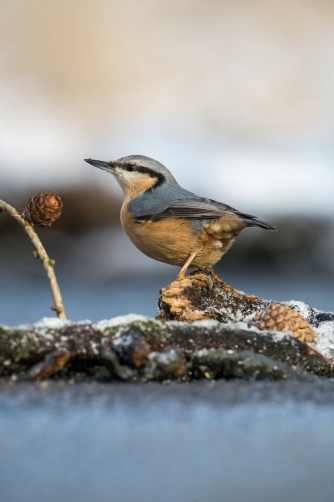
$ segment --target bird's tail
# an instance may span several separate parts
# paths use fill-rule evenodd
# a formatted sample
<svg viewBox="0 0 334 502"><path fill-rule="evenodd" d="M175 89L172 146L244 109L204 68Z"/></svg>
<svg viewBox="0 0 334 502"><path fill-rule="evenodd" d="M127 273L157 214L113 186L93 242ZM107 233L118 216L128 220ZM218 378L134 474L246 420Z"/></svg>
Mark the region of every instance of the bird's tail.
<svg viewBox="0 0 334 502"><path fill-rule="evenodd" d="M240 215L240 218L245 222L247 226L252 227L260 227L264 229L273 231L277 231L277 228L273 225L267 223L257 219L255 216L247 215Z"/></svg>

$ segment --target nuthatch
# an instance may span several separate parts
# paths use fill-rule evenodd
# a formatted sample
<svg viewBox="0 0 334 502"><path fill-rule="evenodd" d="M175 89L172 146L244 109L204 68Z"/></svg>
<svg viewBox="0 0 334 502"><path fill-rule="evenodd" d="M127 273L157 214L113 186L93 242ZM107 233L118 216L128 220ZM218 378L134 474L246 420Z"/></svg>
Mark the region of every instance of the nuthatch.
<svg viewBox="0 0 334 502"><path fill-rule="evenodd" d="M177 276L179 280L183 279L188 268L197 268L202 270L213 265L228 251L234 240L245 227L257 226L269 230L277 230L274 226L259 220L254 216L239 211L225 204L209 199L200 197L180 186L168 169L156 160L141 155L132 155L108 162L89 159L84 160L90 164L113 174L123 190L124 200L121 211L121 223L132 243L142 252L155 260L182 267Z"/></svg>

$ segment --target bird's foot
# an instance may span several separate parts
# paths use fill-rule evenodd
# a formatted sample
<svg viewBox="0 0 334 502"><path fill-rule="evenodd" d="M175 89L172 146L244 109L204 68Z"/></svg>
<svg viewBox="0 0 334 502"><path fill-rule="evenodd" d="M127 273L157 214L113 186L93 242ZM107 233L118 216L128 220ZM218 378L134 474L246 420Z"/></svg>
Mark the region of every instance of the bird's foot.
<svg viewBox="0 0 334 502"><path fill-rule="evenodd" d="M186 277L186 275L185 274L180 272L180 273L177 274L176 279L176 280L181 281L185 279Z"/></svg>
<svg viewBox="0 0 334 502"><path fill-rule="evenodd" d="M207 267L202 271L204 272L210 276L212 278L213 282L217 282L223 284L224 284L224 280L223 282L214 271L212 267Z"/></svg>
<svg viewBox="0 0 334 502"><path fill-rule="evenodd" d="M184 275L186 274L180 273L177 275L177 280L180 281L184 280L185 278L198 280L202 282L205 282L206 286L210 289L212 289L213 285L213 281L210 276L205 274L206 273L197 273L186 276Z"/></svg>

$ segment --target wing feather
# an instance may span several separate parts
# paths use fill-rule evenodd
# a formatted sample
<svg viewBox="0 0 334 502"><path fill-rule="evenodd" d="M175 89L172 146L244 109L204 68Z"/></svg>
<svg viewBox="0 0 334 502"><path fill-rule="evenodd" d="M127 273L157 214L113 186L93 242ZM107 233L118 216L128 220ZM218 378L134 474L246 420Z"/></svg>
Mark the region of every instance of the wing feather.
<svg viewBox="0 0 334 502"><path fill-rule="evenodd" d="M230 206L210 199L202 198L185 198L175 200L166 207L161 208L154 213L137 216L137 220L140 221L148 220L157 221L173 217L175 218L198 219L213 219L213 220L221 218L224 214L231 213L235 214L249 226L260 226L266 229L275 230L275 227L259 220L255 216L241 212Z"/></svg>
<svg viewBox="0 0 334 502"><path fill-rule="evenodd" d="M243 216L253 218L253 216L244 214L228 205L209 199L200 198L192 199L189 198L185 199L179 199L172 202L166 207L164 209L141 217L141 219L151 219L155 221L173 217L179 218L200 219L218 219L226 213L233 213L243 215Z"/></svg>

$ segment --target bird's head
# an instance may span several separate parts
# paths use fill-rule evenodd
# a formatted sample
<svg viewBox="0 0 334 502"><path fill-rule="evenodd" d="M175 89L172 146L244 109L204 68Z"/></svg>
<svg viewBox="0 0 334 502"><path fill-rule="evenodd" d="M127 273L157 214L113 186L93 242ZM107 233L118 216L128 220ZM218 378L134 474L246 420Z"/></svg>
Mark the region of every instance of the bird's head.
<svg viewBox="0 0 334 502"><path fill-rule="evenodd" d="M148 157L137 155L133 155L120 158L117 160L108 162L90 159L85 159L85 161L94 166L113 174L123 190L125 195L132 198L144 191L157 188L167 183L176 183L175 179L167 168L157 161Z"/></svg>

